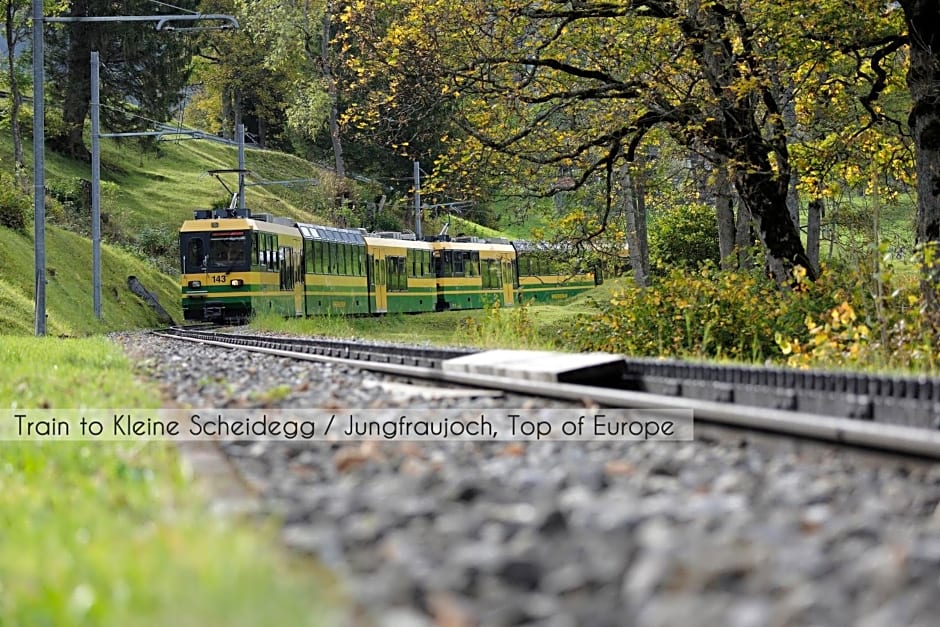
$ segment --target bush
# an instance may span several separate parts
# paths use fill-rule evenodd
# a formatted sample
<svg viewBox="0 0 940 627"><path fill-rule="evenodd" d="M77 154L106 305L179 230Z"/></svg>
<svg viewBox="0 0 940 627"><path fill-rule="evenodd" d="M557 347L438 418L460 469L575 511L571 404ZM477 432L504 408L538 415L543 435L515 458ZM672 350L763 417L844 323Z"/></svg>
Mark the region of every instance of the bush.
<svg viewBox="0 0 940 627"><path fill-rule="evenodd" d="M875 269L870 262L845 273L854 279L847 288L833 293L835 304L825 311L808 313L803 320L805 326L800 336L779 334L776 339L791 366L832 368L859 367L887 370L907 370L919 373L936 373L940 365L940 328L932 318L923 282L928 280L920 272L925 265L932 266L935 249L931 246L919 246L911 261L899 263L886 243L879 247L882 263ZM940 288L940 276L928 279Z"/></svg>
<svg viewBox="0 0 940 627"><path fill-rule="evenodd" d="M785 363L795 367L858 367L936 372L940 364L937 326L930 321L917 270L923 262L922 257L909 264L894 263L888 251L877 272L871 265L825 269L817 282L807 282L803 268L796 268L794 286L782 288L760 274L735 271L718 271L709 262L694 274L677 268L648 288L628 287L601 305L599 314L579 317L562 335L564 342L580 350L601 350L639 356L689 356L697 358L728 358L747 361Z"/></svg>
<svg viewBox="0 0 940 627"><path fill-rule="evenodd" d="M501 307L498 301L487 305L483 317L479 320L469 317L464 320L460 328L462 339L475 346L497 348L532 349L549 349L551 342L540 334L527 304L522 303L508 309Z"/></svg>
<svg viewBox="0 0 940 627"><path fill-rule="evenodd" d="M788 337L806 337L805 318L809 312L818 315L834 305L830 285L823 281L793 290L781 288L760 274L735 271L718 271L710 262L694 273L677 268L648 288L629 287L601 306L599 315L579 319L580 329L566 331L565 338L582 350L602 350L640 356L670 356L719 357L753 361L782 360L785 354L776 341L777 334L782 333Z"/></svg>
<svg viewBox="0 0 940 627"><path fill-rule="evenodd" d="M137 234L131 247L139 256L148 260L164 273L174 275L179 272L179 245L178 232L174 229L163 227L144 227Z"/></svg>
<svg viewBox="0 0 940 627"><path fill-rule="evenodd" d="M0 225L19 232L25 233L32 216L32 204L30 196L21 191L11 176L0 173Z"/></svg>
<svg viewBox="0 0 940 627"><path fill-rule="evenodd" d="M46 185L47 195L58 201L68 210L86 213L90 210L90 182L77 177L63 178L50 179Z"/></svg>
<svg viewBox="0 0 940 627"><path fill-rule="evenodd" d="M678 205L657 214L649 225L649 243L651 266L659 272L664 273L673 268L697 269L703 264L710 261L717 265L720 261L720 253L718 245L718 230L715 209L706 205L693 203L686 205Z"/></svg>

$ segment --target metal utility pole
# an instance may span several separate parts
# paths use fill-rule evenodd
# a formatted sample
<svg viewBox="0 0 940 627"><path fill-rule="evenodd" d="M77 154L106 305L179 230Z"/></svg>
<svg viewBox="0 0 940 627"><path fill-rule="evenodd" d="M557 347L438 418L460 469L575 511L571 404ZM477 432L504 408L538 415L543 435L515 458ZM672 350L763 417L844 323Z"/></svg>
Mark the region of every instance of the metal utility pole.
<svg viewBox="0 0 940 627"><path fill-rule="evenodd" d="M33 105L34 201L35 303L35 336L42 336L46 335L46 303L45 232L45 218L44 141L44 31L43 4L42 0L33 0L32 6L33 14Z"/></svg>
<svg viewBox="0 0 940 627"><path fill-rule="evenodd" d="M93 306L96 319L102 319L101 300L101 242L100 219L100 101L99 82L99 59L97 51L91 51L91 119L92 167L91 193L92 207L93 279Z"/></svg>
<svg viewBox="0 0 940 627"><path fill-rule="evenodd" d="M219 14L195 14L136 16L44 17L43 12L43 0L32 0L33 38L32 64L33 82L34 217L35 297L35 336L46 335L45 199L44 116L44 28L45 22L62 23L91 22L156 22L156 30L188 30L187 28L177 29L169 24L178 21L223 21L221 28L237 29L239 25L234 16ZM92 231L101 226L96 219ZM96 306L96 315L101 316Z"/></svg>
<svg viewBox="0 0 940 627"><path fill-rule="evenodd" d="M413 172L414 180L414 201L415 223L415 233L418 240L422 240L421 209L420 173L420 165L418 161L414 161L414 168Z"/></svg>

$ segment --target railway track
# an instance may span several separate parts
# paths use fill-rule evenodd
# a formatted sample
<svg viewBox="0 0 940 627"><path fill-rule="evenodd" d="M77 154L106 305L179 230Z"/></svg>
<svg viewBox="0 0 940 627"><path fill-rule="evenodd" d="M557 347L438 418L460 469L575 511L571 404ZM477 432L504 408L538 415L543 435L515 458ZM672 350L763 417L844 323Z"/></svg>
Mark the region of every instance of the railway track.
<svg viewBox="0 0 940 627"><path fill-rule="evenodd" d="M588 358L544 353L526 354L407 346L329 339L291 338L225 333L209 329L173 328L157 333L165 337L298 359L348 365L377 372L579 402L589 401L605 407L691 410L696 421L805 438L940 460L940 380L924 377L880 376L858 373L837 373L754 367L697 364L672 360L632 359L600 354Z"/></svg>

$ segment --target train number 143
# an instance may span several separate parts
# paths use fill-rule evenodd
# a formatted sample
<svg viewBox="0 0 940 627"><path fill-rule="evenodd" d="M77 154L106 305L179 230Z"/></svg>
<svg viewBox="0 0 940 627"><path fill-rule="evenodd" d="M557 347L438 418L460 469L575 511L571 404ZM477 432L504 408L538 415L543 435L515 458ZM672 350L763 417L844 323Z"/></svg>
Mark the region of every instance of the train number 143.
<svg viewBox="0 0 940 627"><path fill-rule="evenodd" d="M223 275L213 275L211 278L211 282L217 284L222 284L226 283L226 275L222 274Z"/></svg>

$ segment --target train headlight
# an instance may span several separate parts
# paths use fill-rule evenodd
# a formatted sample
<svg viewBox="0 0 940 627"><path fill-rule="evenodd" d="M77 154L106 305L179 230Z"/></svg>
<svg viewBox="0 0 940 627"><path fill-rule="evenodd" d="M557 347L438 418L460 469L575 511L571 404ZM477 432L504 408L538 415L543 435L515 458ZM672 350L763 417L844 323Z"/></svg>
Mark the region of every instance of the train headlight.
<svg viewBox="0 0 940 627"><path fill-rule="evenodd" d="M244 281L241 279L232 279L230 283L231 287L235 288L239 288L244 285Z"/></svg>
<svg viewBox="0 0 940 627"><path fill-rule="evenodd" d="M197 280L191 280L193 281L189 281L188 286L191 288L200 288L201 286L201 281Z"/></svg>

